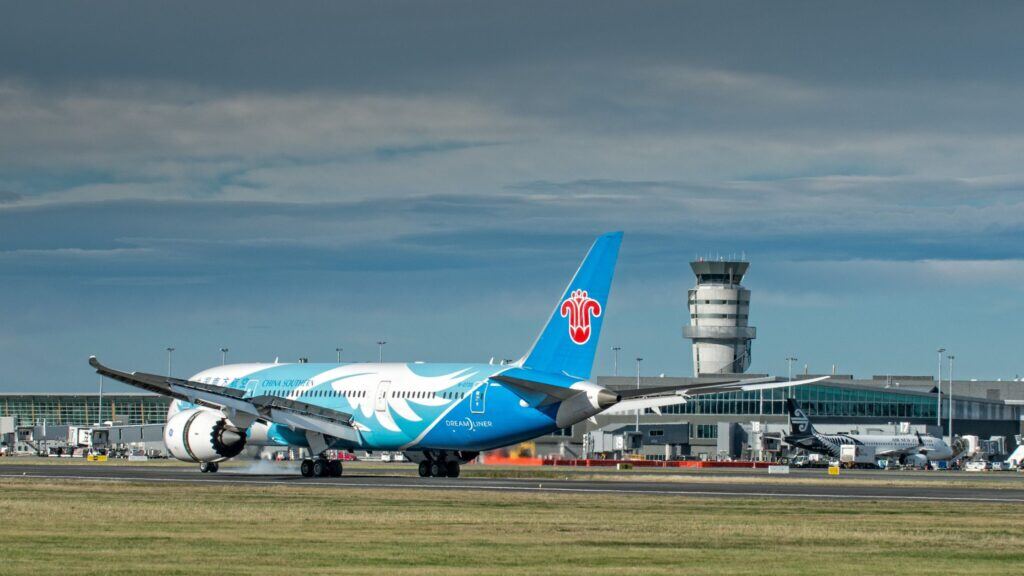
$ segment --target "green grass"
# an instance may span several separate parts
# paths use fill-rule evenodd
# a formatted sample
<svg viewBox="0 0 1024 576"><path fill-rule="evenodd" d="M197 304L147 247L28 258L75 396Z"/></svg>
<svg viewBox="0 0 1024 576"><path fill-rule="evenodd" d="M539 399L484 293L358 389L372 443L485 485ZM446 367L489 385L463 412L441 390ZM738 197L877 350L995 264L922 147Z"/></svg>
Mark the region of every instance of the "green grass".
<svg viewBox="0 0 1024 576"><path fill-rule="evenodd" d="M390 490L303 486L241 486L0 480L0 573L11 576L23 574L323 574L589 574L935 574L1020 574L1024 569L1024 531L1019 530L1022 506L899 502L738 499L416 490Z"/></svg>

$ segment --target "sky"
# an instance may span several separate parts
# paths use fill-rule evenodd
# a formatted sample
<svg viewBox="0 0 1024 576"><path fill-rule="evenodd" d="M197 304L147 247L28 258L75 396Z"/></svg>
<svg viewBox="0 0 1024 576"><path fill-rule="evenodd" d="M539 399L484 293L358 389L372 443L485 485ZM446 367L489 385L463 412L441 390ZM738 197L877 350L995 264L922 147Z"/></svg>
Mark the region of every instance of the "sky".
<svg viewBox="0 0 1024 576"><path fill-rule="evenodd" d="M317 361L377 359L377 340L386 340L385 360L473 362L524 354L596 234L626 231L594 373L612 373L611 346L622 346L623 372L632 373L638 355L645 375L690 375L690 344L681 337L692 258L742 255L752 263L744 285L753 290L750 323L758 328L750 372L786 374L785 357L798 357L797 370L857 374L935 374L939 345L955 352L957 378L1006 379L1024 373L1020 332L1024 291L1024 42L1021 3L917 2L700 2L3 2L0 23L0 364L0 391L92 391L98 379L85 362L92 353L112 367L163 373L172 346L174 374L187 375L219 362L223 346L230 361Z"/></svg>

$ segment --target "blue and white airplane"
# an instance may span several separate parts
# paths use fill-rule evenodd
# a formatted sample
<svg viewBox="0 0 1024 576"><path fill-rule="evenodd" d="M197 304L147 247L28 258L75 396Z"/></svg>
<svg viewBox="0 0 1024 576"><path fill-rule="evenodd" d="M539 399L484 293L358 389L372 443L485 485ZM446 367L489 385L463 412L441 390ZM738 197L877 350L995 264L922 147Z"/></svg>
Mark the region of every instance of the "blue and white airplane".
<svg viewBox="0 0 1024 576"><path fill-rule="evenodd" d="M401 451L419 464L419 475L458 477L461 465L484 451L511 445L562 429L607 411L628 412L682 403L694 395L737 390L757 390L802 384L810 381L782 382L766 379L732 380L622 392L609 390L589 381L622 236L620 232L599 236L562 295L542 332L522 359L510 365L401 363L297 364L238 364L213 367L186 379L136 372L128 373L105 367L93 356L88 362L103 376L173 398L163 438L171 454L180 460L199 463L202 472L216 472L219 462L239 455L246 445L307 447L314 458L302 461L303 476L341 476L341 462L324 457L329 449Z"/></svg>

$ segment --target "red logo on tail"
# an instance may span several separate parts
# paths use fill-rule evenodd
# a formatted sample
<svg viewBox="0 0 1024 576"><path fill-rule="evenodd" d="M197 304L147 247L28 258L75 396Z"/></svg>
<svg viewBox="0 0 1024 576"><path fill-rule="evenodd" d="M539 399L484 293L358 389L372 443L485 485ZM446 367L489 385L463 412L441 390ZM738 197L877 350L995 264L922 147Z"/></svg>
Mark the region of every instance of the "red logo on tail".
<svg viewBox="0 0 1024 576"><path fill-rule="evenodd" d="M602 310L599 302L589 297L586 290L577 289L560 305L560 312L562 317L568 316L569 320L568 324L569 334L573 342L579 345L587 343L591 335L591 316L600 318Z"/></svg>

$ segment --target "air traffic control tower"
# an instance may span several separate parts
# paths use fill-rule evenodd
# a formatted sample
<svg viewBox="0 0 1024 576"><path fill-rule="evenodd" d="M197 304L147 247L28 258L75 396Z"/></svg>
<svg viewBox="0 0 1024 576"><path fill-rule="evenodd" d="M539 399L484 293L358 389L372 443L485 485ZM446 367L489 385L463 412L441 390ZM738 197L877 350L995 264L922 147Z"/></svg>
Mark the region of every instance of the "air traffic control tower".
<svg viewBox="0 0 1024 576"><path fill-rule="evenodd" d="M740 284L749 266L748 261L699 260L689 263L697 279L696 286L688 291L688 306L690 314L690 326L683 326L683 337L692 340L694 376L745 372L751 363L751 341L756 338L756 329L748 325L750 291Z"/></svg>

